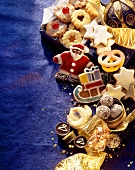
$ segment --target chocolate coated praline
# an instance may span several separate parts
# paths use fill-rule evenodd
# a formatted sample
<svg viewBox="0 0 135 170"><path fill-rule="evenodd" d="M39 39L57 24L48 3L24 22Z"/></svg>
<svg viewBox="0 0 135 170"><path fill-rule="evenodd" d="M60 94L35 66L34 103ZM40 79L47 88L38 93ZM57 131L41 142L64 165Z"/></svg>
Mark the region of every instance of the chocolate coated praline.
<svg viewBox="0 0 135 170"><path fill-rule="evenodd" d="M67 135L70 131L70 125L68 123L64 122L59 122L56 126L56 132L59 136L63 136L62 137Z"/></svg>
<svg viewBox="0 0 135 170"><path fill-rule="evenodd" d="M83 136L77 136L75 140L74 141L74 145L79 148L84 148L86 145L87 141L85 137Z"/></svg>

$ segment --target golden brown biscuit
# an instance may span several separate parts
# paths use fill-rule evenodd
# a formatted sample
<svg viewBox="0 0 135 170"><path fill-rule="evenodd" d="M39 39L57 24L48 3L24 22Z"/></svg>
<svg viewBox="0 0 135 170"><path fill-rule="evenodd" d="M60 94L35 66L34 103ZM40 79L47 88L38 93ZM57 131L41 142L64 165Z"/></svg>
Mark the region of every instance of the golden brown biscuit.
<svg viewBox="0 0 135 170"><path fill-rule="evenodd" d="M69 3L73 5L74 5L75 9L78 8L80 8L85 7L85 6L87 2L87 0L69 0Z"/></svg>
<svg viewBox="0 0 135 170"><path fill-rule="evenodd" d="M99 14L97 11L89 1L86 5L86 9L87 13L90 15L91 20L95 19Z"/></svg>
<svg viewBox="0 0 135 170"><path fill-rule="evenodd" d="M71 21L74 25L75 27L80 29L83 28L84 25L90 23L91 20L89 14L83 10L81 9L77 10L75 10L72 15L71 17Z"/></svg>
<svg viewBox="0 0 135 170"><path fill-rule="evenodd" d="M67 47L69 47L75 43L80 43L82 40L80 32L75 30L69 30L71 31L67 31L63 36L62 39L62 43Z"/></svg>

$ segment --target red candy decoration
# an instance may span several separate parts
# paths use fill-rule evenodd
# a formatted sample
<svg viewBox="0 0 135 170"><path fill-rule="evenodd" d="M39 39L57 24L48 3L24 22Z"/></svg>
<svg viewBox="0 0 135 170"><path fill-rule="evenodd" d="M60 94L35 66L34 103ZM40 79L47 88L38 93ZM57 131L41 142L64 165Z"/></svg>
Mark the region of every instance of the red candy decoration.
<svg viewBox="0 0 135 170"><path fill-rule="evenodd" d="M68 14L69 12L69 8L67 7L63 7L62 11L64 15L65 14Z"/></svg>
<svg viewBox="0 0 135 170"><path fill-rule="evenodd" d="M60 23L56 22L52 24L52 28L55 29L59 28L59 24Z"/></svg>

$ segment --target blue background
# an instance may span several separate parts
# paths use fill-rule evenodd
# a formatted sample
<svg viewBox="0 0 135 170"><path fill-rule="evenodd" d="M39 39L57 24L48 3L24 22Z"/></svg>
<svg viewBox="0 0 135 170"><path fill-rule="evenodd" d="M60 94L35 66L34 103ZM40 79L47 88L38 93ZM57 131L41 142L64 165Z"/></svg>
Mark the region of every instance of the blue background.
<svg viewBox="0 0 135 170"><path fill-rule="evenodd" d="M67 150L65 146L57 145L57 147L53 147L54 144L58 144L58 139L55 130L56 124L61 121L66 121L66 115L68 114L70 107L74 106L72 93L74 86L67 83L61 83L56 81L54 77L55 74L58 70L59 66L53 63L52 57L60 52L60 49L50 43L46 40L42 40L39 31L43 15L43 9L50 6L54 1L49 0L45 1L41 0L11 0L1 0L0 3L0 170L53 170L58 162L70 155L71 154L62 154L63 149ZM135 122L132 122L126 131L119 134L122 140L120 148L115 149L114 151L107 149L106 151L112 155L113 159L107 158L101 169L108 170L135 170L135 144L134 140L135 132ZM129 112L135 108L135 103L131 100L129 100L124 103L126 107L130 108ZM127 69L135 66L134 57L127 65ZM127 167L131 161L134 161L130 167Z"/></svg>

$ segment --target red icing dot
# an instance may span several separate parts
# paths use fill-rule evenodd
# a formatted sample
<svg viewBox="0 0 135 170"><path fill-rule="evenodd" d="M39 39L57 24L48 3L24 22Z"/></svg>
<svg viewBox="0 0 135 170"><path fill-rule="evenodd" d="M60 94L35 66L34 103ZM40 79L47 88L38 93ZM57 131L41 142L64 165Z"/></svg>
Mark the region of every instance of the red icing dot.
<svg viewBox="0 0 135 170"><path fill-rule="evenodd" d="M64 14L68 14L69 12L69 8L67 7L63 7L62 11Z"/></svg>
<svg viewBox="0 0 135 170"><path fill-rule="evenodd" d="M52 28L55 29L59 28L59 23L58 22L54 22L52 25Z"/></svg>

